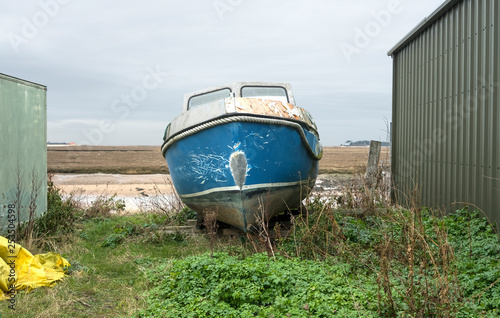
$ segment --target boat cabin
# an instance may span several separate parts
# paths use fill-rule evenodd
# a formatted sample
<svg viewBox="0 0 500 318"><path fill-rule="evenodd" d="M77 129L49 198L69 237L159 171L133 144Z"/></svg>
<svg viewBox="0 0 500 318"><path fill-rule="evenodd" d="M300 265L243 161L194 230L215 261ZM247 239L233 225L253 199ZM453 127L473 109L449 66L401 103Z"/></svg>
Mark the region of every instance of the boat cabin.
<svg viewBox="0 0 500 318"><path fill-rule="evenodd" d="M246 82L240 82L229 85L225 85L202 90L185 96L183 112L196 108L213 104L218 104L223 105L226 98L236 97L274 100L295 105L295 101L293 95L290 84L282 83Z"/></svg>

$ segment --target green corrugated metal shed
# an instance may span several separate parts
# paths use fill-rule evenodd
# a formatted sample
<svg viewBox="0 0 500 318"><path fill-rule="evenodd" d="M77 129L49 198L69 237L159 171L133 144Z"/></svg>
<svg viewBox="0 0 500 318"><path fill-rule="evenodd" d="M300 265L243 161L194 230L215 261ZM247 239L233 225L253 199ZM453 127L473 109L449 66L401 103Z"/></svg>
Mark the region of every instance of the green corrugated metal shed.
<svg viewBox="0 0 500 318"><path fill-rule="evenodd" d="M412 189L418 187L423 205L450 211L462 207L465 202L481 208L489 219L500 225L500 38L500 0L448 0L415 28L388 53L393 59L393 111L392 158L393 196L404 204Z"/></svg>
<svg viewBox="0 0 500 318"><path fill-rule="evenodd" d="M32 209L38 216L47 210L47 118L46 95L47 90L45 86L23 80L6 75L0 73L0 218L0 230L6 230L8 224L9 210L9 205L14 207L16 217L19 210L22 222L27 219L31 202L35 202L36 209ZM21 189L20 196L17 195L17 189ZM36 193L36 199L31 195ZM32 191L35 187L36 191Z"/></svg>

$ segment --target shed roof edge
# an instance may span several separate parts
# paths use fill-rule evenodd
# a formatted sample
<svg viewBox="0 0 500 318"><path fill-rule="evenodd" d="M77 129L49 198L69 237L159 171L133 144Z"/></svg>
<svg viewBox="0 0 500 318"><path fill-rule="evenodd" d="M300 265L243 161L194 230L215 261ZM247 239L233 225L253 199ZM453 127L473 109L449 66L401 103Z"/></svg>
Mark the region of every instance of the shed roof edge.
<svg viewBox="0 0 500 318"><path fill-rule="evenodd" d="M33 82L29 81L19 78L12 76L6 74L0 73L0 79L2 79L17 83L26 85L30 86L44 90L47 90L47 86Z"/></svg>
<svg viewBox="0 0 500 318"><path fill-rule="evenodd" d="M438 7L434 12L423 20L415 27L402 39L387 53L388 56L392 56L396 54L411 42L415 39L436 21L451 9L455 5L464 0L446 0L443 4Z"/></svg>

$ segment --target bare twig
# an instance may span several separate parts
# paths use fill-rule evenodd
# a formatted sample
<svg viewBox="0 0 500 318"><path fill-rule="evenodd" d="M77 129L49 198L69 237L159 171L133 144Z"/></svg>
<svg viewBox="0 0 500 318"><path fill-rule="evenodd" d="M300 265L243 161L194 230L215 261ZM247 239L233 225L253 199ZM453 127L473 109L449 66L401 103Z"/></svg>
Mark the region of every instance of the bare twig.
<svg viewBox="0 0 500 318"><path fill-rule="evenodd" d="M204 224L206 228L207 234L209 237L210 241L211 257L213 258L214 249L216 237L218 229L217 216L218 213L217 210L207 210L203 212Z"/></svg>

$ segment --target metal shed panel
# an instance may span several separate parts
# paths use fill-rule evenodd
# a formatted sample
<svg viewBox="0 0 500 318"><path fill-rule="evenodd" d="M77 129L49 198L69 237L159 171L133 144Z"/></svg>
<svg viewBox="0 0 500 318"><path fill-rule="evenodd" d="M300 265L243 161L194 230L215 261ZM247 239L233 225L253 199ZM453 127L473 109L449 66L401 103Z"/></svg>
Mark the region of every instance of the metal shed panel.
<svg viewBox="0 0 500 318"><path fill-rule="evenodd" d="M0 164L0 230L6 229L9 210L9 205L15 205L16 219L18 210L21 217L19 221L24 221L28 218L31 201L37 209L32 209L38 216L47 210L47 147L47 128L46 87L2 74L0 74ZM20 199L16 194L20 188Z"/></svg>
<svg viewBox="0 0 500 318"><path fill-rule="evenodd" d="M466 203L479 207L492 220L500 224L500 92L499 64L500 46L500 3L495 0L448 0L389 52L393 59L393 149L392 160L394 197L402 203L406 204L411 193L417 187L422 204L432 207L453 210Z"/></svg>

